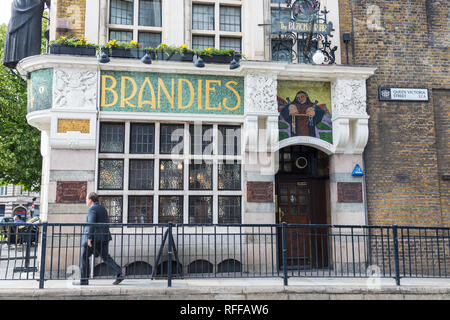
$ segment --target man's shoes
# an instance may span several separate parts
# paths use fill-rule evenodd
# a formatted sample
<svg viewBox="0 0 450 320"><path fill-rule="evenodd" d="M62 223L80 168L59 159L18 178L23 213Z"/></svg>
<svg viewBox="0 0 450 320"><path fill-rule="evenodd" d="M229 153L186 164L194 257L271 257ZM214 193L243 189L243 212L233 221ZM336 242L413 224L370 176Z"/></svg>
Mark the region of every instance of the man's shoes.
<svg viewBox="0 0 450 320"><path fill-rule="evenodd" d="M125 278L126 276L123 274L119 274L121 275L118 275L116 279L113 283L113 285L117 285L121 283Z"/></svg>
<svg viewBox="0 0 450 320"><path fill-rule="evenodd" d="M89 282L88 281L78 280L77 281L73 281L72 284L73 285L80 286L85 285L89 285Z"/></svg>

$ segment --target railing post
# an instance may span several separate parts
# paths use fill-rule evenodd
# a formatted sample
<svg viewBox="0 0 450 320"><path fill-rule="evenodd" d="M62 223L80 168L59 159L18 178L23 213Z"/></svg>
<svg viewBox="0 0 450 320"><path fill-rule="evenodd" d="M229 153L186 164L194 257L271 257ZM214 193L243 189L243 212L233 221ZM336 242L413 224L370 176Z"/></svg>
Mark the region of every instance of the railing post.
<svg viewBox="0 0 450 320"><path fill-rule="evenodd" d="M396 285L399 286L400 286L400 280L399 261L399 257L398 238L398 233L397 226L395 223L393 226L393 230L394 250L394 255L395 273L395 277Z"/></svg>
<svg viewBox="0 0 450 320"><path fill-rule="evenodd" d="M168 231L168 287L171 287L172 285L172 278L171 280L172 272L172 264L171 266L172 258L172 239L173 241L172 234L172 222L169 222Z"/></svg>
<svg viewBox="0 0 450 320"><path fill-rule="evenodd" d="M41 243L40 272L39 285L39 289L43 289L44 288L45 274L45 270L46 250L47 230L47 222L44 222L42 226L42 239Z"/></svg>
<svg viewBox="0 0 450 320"><path fill-rule="evenodd" d="M286 222L283 222L282 225L282 245L283 265L283 271L284 285L287 286L288 284L287 264L287 226Z"/></svg>

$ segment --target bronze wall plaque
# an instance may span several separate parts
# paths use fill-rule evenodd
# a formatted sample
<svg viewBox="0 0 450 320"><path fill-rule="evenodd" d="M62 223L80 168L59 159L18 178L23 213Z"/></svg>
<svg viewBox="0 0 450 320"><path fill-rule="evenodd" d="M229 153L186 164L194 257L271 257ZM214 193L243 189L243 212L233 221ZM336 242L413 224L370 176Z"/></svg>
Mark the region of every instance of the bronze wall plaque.
<svg viewBox="0 0 450 320"><path fill-rule="evenodd" d="M347 203L362 203L363 201L362 187L362 183L356 182L339 182L337 184L338 198L338 202Z"/></svg>
<svg viewBox="0 0 450 320"><path fill-rule="evenodd" d="M247 182L247 202L268 203L273 202L273 182Z"/></svg>
<svg viewBox="0 0 450 320"><path fill-rule="evenodd" d="M87 188L87 182L60 181L57 181L56 203L85 203Z"/></svg>

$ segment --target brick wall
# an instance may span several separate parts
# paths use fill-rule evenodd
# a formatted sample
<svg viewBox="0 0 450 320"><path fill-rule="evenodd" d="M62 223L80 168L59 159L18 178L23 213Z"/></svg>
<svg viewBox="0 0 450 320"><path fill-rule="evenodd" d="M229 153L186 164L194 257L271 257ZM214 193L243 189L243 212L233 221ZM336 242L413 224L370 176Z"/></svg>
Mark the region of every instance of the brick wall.
<svg viewBox="0 0 450 320"><path fill-rule="evenodd" d="M86 4L86 0L57 0L57 27L56 38L63 36L80 38L85 35L85 24Z"/></svg>
<svg viewBox="0 0 450 320"><path fill-rule="evenodd" d="M369 224L376 225L395 224L404 225L450 226L449 183L442 179L442 171L448 174L449 108L448 89L450 89L449 56L449 2L437 0L399 0L395 1L379 0L339 0L341 32L352 33L352 24L354 36L352 43L355 56L350 58L350 64L379 67L376 73L367 83L368 96L367 109L370 116L369 125L369 141L364 154L366 174ZM378 86L429 88L431 100L427 103L407 102L379 102L378 97ZM342 42L342 62L346 61L345 46ZM352 51L349 47L350 56Z"/></svg>

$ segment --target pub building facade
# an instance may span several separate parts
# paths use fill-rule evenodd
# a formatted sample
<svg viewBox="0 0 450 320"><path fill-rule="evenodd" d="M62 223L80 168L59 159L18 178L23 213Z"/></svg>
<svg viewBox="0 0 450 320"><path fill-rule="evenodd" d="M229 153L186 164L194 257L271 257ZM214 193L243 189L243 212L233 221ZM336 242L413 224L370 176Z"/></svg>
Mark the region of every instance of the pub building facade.
<svg viewBox="0 0 450 320"><path fill-rule="evenodd" d="M134 40L154 48L162 42L178 46L185 44L190 48L232 48L244 55L236 69L231 69L229 64L206 63L202 69L191 62L156 60L146 65L139 59L110 58L109 63L100 63L98 57L49 54L27 57L16 68L28 82L28 123L40 129L43 166L40 218L51 223L85 222L87 209L84 198L93 190L100 195L100 201L108 210L111 222L130 224L150 223L219 224L272 224L285 222L301 224L368 225L365 175L351 175L358 166L364 171L363 153L369 137L368 116L366 109L366 80L375 73L377 68L341 65L339 7L336 1L322 1L320 9L314 8L316 1L293 1L290 8L283 2L265 0L255 1L224 0L196 1L170 0L108 0L86 1L68 6L64 0L51 2L49 32L51 41L62 36L85 36L90 43L103 44L115 39L128 42ZM298 10L300 16L323 9L329 11L313 35L330 40L317 59L304 38L292 40L281 36L283 27L291 33L309 30L307 25L290 24L282 16Z"/></svg>

